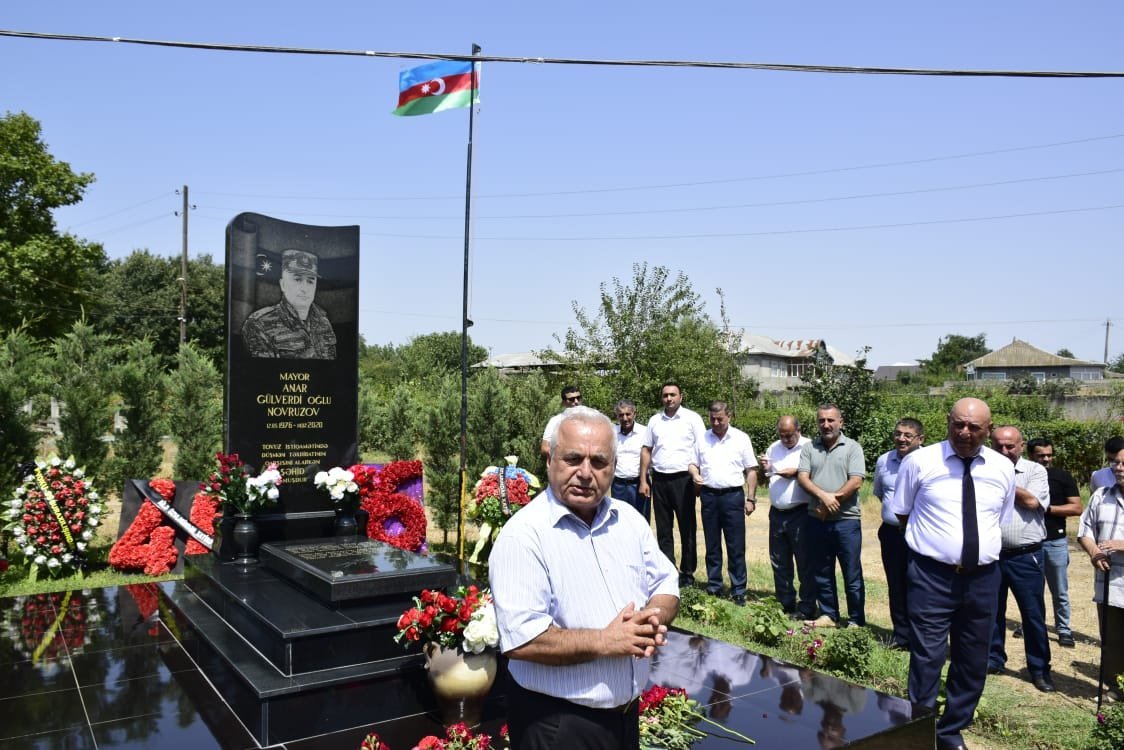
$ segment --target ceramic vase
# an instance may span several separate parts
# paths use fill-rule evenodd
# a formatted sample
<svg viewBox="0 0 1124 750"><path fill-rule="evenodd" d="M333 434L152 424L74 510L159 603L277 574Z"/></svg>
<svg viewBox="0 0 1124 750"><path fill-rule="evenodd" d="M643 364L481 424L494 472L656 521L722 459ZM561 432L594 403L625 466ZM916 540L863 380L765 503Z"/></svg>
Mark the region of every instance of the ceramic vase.
<svg viewBox="0 0 1124 750"><path fill-rule="evenodd" d="M235 563L245 566L256 564L260 539L259 534L254 517L250 514L237 513L235 517L235 521L231 536L235 552Z"/></svg>
<svg viewBox="0 0 1124 750"><path fill-rule="evenodd" d="M479 654L467 654L456 648L446 648L437 643L429 642L423 648L428 678L444 725L448 726L460 722L472 727L480 723L482 708L496 676L497 658L494 649L487 649Z"/></svg>

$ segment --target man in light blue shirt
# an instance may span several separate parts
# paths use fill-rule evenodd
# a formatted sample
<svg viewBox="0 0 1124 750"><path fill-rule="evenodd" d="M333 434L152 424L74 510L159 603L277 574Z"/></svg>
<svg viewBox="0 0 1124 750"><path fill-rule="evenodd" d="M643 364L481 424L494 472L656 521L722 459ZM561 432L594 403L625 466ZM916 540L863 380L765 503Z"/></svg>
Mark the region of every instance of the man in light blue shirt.
<svg viewBox="0 0 1124 750"><path fill-rule="evenodd" d="M637 748L639 743L637 697L648 682L649 657L666 642L666 629L678 611L677 570L659 548L649 526L633 508L610 497L616 446L613 424L603 415L584 406L567 409L551 440L547 489L504 525L488 562L502 649L510 659L509 670L513 683L508 696L509 728L514 748Z"/></svg>
<svg viewBox="0 0 1124 750"><path fill-rule="evenodd" d="M904 526L891 508L898 472L904 458L923 444L925 435L923 427L918 420L906 417L897 421L892 436L894 448L877 458L873 483L873 493L882 503L881 513L883 522L878 531L882 560L886 575L892 630L891 647L909 650L909 620L907 604L907 574L909 551L904 539Z"/></svg>

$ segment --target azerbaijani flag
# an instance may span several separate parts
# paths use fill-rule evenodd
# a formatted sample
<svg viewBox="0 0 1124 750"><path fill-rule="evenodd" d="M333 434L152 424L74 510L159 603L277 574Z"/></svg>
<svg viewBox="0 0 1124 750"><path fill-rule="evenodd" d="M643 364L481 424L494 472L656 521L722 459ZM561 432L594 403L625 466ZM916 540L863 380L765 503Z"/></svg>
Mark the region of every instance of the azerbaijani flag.
<svg viewBox="0 0 1124 750"><path fill-rule="evenodd" d="M400 72L400 91L398 105L393 114L401 116L423 115L454 108L468 107L472 103L479 103L479 67L476 74L476 90L472 89L472 62L438 61Z"/></svg>

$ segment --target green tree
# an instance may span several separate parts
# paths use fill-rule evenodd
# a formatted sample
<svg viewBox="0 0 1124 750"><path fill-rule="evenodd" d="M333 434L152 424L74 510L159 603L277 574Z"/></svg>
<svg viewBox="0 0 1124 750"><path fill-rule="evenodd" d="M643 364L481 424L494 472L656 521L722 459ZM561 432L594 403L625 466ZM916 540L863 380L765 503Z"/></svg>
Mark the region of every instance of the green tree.
<svg viewBox="0 0 1124 750"><path fill-rule="evenodd" d="M992 351L986 346L986 334L981 333L976 336L971 337L955 334L950 334L940 339L936 349L930 358L919 360L923 371L934 373L954 373L957 367Z"/></svg>
<svg viewBox="0 0 1124 750"><path fill-rule="evenodd" d="M152 340L154 351L168 368L174 366L179 346L179 316L182 266L180 258L158 256L146 250L137 250L124 258L111 261L96 280L97 313L94 317L96 329L122 341L132 341L147 337ZM225 316L224 299L225 269L215 265L210 255L204 254L188 261L187 316L186 337L221 370L225 362Z"/></svg>
<svg viewBox="0 0 1124 750"><path fill-rule="evenodd" d="M12 478L15 466L36 457L37 438L32 425L33 416L23 408L27 403L45 384L42 372L44 368L43 355L32 338L23 329L15 329L0 337L0 481L6 482Z"/></svg>
<svg viewBox="0 0 1124 750"><path fill-rule="evenodd" d="M689 403L700 409L711 398L731 399L739 390L753 392L752 383L741 376L725 335L706 314L704 304L682 271L673 276L667 267L633 264L633 276L628 284L616 277L600 285L600 302L594 314L584 309L575 300L572 304L577 323L558 339L562 351L547 351L543 355L564 361L571 377L592 393L586 402L606 411L616 399L628 397L658 409L659 385L670 378L679 381ZM592 381L600 380L600 387L590 387Z"/></svg>
<svg viewBox="0 0 1124 750"><path fill-rule="evenodd" d="M214 466L214 453L221 447L222 411L222 380L213 363L193 345L189 343L180 349L177 356L177 368L169 375L169 419L170 429L178 447L173 474L177 479L205 479Z"/></svg>
<svg viewBox="0 0 1124 750"><path fill-rule="evenodd" d="M440 332L416 336L398 350L398 355L402 365L401 376L407 379L420 379L436 372L459 372L461 368L461 334L456 332ZM468 362L470 366L487 358L487 350L472 343L470 338L468 344Z"/></svg>
<svg viewBox="0 0 1124 750"><path fill-rule="evenodd" d="M38 338L56 337L63 334L93 301L91 280L106 259L100 245L84 242L70 235L61 235L56 231L52 210L79 202L87 186L94 180L93 175L73 172L69 164L54 159L41 138L41 125L26 113L8 113L0 118L0 287L4 292L0 299L0 330L12 330L27 320L29 333Z"/></svg>
<svg viewBox="0 0 1124 750"><path fill-rule="evenodd" d="M56 384L55 394L62 403L60 419L61 437L59 441L59 453L64 456L70 455L92 475L100 480L105 479L107 446L103 439L112 429L113 410L111 404L111 382L105 375L112 367L112 350L107 336L98 333L85 321L80 320L72 324L71 330L53 342L53 359L50 363L50 370Z"/></svg>
<svg viewBox="0 0 1124 750"><path fill-rule="evenodd" d="M1072 359L1076 358L1072 351L1067 348L1063 347L1056 352L1056 355L1060 357L1064 357Z"/></svg>
<svg viewBox="0 0 1124 750"><path fill-rule="evenodd" d="M165 400L167 388L167 378L160 358L154 351L153 343L146 338L125 343L119 350L119 361L109 373L113 388L120 400L120 413L125 419L125 428L115 436L113 451L106 473L109 488L122 489L126 480L133 478L146 479L155 476L159 470L163 456L162 436L165 431Z"/></svg>
<svg viewBox="0 0 1124 750"><path fill-rule="evenodd" d="M449 532L455 527L459 509L460 392L459 377L452 373L442 373L429 378L424 384L425 402L419 405L419 437L424 450L426 480L426 506L430 509L434 522L444 533L443 541L448 544Z"/></svg>
<svg viewBox="0 0 1124 750"><path fill-rule="evenodd" d="M415 417L416 404L425 401L424 394L416 393L416 384L402 382L389 389L376 389L366 384L360 384L360 449L365 454L375 454L388 457L392 460L413 460L417 452L418 427Z"/></svg>
<svg viewBox="0 0 1124 750"><path fill-rule="evenodd" d="M1115 372L1124 374L1124 353L1121 353L1109 362L1108 369Z"/></svg>
<svg viewBox="0 0 1124 750"><path fill-rule="evenodd" d="M844 433L863 444L869 464L873 465L878 453L871 456L867 450L867 441L882 441L883 436L874 423L874 417L882 401L871 372L866 367L866 354L869 349L864 349L856 359L854 366L833 365L823 350L817 355L816 367L802 376L803 385L797 387L798 392L803 394L812 408L824 403L835 403L839 408L844 420Z"/></svg>

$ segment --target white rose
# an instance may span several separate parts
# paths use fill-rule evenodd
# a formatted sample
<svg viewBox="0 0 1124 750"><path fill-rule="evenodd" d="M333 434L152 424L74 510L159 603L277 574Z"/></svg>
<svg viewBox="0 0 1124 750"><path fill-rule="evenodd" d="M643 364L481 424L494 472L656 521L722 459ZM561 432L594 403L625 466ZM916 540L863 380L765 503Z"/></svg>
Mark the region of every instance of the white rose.
<svg viewBox="0 0 1124 750"><path fill-rule="evenodd" d="M476 612L464 631L464 642L465 650L475 654L481 653L486 648L493 648L498 645L499 637L497 624L493 607L489 605L485 605Z"/></svg>
<svg viewBox="0 0 1124 750"><path fill-rule="evenodd" d="M75 546L80 552L84 552L87 548L87 544L83 541L78 541Z"/></svg>
<svg viewBox="0 0 1124 750"><path fill-rule="evenodd" d="M61 465L62 461L58 456L53 456L50 460L50 465L53 467L57 467Z"/></svg>
<svg viewBox="0 0 1124 750"><path fill-rule="evenodd" d="M51 557L47 562L47 568L58 568L61 564L58 559Z"/></svg>
<svg viewBox="0 0 1124 750"><path fill-rule="evenodd" d="M82 539L88 541L93 538L93 532L88 530L84 530L81 535Z"/></svg>
<svg viewBox="0 0 1124 750"><path fill-rule="evenodd" d="M267 492L267 497L271 500L277 500L279 497L279 490L275 487L271 487Z"/></svg>
<svg viewBox="0 0 1124 750"><path fill-rule="evenodd" d="M40 554L35 557L33 562L38 565L44 564L47 560L45 556Z"/></svg>
<svg viewBox="0 0 1124 750"><path fill-rule="evenodd" d="M84 477L84 470L81 468L76 468L73 473L74 477L80 479Z"/></svg>
<svg viewBox="0 0 1124 750"><path fill-rule="evenodd" d="M65 552L61 557L63 563L69 563L73 559L73 555L69 552Z"/></svg>
<svg viewBox="0 0 1124 750"><path fill-rule="evenodd" d="M326 483L328 479L328 473L324 471L320 471L315 475L314 479L314 483L316 486L323 487Z"/></svg>
<svg viewBox="0 0 1124 750"><path fill-rule="evenodd" d="M87 498L91 503L99 499L98 493L94 491L87 492Z"/></svg>
<svg viewBox="0 0 1124 750"><path fill-rule="evenodd" d="M99 519L95 518L90 518L89 521L89 525L92 526L97 526L99 523Z"/></svg>
<svg viewBox="0 0 1124 750"><path fill-rule="evenodd" d="M25 556L30 556L35 554L36 550L35 546L30 545L23 549Z"/></svg>

